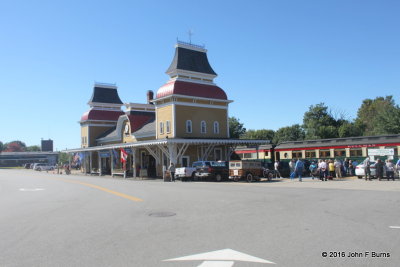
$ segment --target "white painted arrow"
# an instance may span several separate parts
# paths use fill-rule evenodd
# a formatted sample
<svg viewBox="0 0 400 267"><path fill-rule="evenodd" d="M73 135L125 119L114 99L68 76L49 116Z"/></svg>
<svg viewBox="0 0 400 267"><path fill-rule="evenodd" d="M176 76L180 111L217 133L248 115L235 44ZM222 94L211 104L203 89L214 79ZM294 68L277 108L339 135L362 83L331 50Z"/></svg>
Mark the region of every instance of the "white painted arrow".
<svg viewBox="0 0 400 267"><path fill-rule="evenodd" d="M271 264L276 264L273 262L269 261L243 253L230 249L225 249L221 250L193 255L176 258L165 260L163 261L203 261L203 263L197 267L209 267L216 266L229 267L233 266L235 261L250 262L262 263Z"/></svg>

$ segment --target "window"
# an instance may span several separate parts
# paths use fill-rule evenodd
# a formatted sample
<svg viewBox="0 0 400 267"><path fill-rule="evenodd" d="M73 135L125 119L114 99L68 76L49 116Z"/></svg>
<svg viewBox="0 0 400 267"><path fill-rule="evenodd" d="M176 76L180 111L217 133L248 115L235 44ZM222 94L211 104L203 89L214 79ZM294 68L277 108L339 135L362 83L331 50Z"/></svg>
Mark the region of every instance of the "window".
<svg viewBox="0 0 400 267"><path fill-rule="evenodd" d="M216 120L214 123L214 134L219 134L219 124Z"/></svg>
<svg viewBox="0 0 400 267"><path fill-rule="evenodd" d="M206 133L206 122L205 121L201 121L201 133Z"/></svg>
<svg viewBox="0 0 400 267"><path fill-rule="evenodd" d="M316 153L315 150L306 150L305 153L305 157L308 158L314 158L316 157Z"/></svg>
<svg viewBox="0 0 400 267"><path fill-rule="evenodd" d="M302 151L293 151L292 154L292 158L302 158Z"/></svg>
<svg viewBox="0 0 400 267"><path fill-rule="evenodd" d="M160 122L159 125L159 133L162 134L164 133L164 126L163 122Z"/></svg>
<svg viewBox="0 0 400 267"><path fill-rule="evenodd" d="M346 155L346 154L345 150L341 149L335 149L334 153L335 157L345 157Z"/></svg>
<svg viewBox="0 0 400 267"><path fill-rule="evenodd" d="M357 156L362 156L362 149L354 149L350 148L350 156L354 157Z"/></svg>
<svg viewBox="0 0 400 267"><path fill-rule="evenodd" d="M192 121L191 120L187 120L186 123L186 132L188 133L192 133Z"/></svg>
<svg viewBox="0 0 400 267"><path fill-rule="evenodd" d="M169 133L170 133L170 121L166 121L166 132Z"/></svg>
<svg viewBox="0 0 400 267"><path fill-rule="evenodd" d="M330 150L320 150L320 158L329 158L331 157Z"/></svg>

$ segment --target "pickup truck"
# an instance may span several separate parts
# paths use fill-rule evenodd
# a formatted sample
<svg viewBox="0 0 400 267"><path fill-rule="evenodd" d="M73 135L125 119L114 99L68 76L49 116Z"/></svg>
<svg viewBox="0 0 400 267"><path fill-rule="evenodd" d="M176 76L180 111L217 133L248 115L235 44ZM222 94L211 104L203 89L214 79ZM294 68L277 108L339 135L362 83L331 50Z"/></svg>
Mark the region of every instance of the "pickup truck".
<svg viewBox="0 0 400 267"><path fill-rule="evenodd" d="M190 179L193 180L195 179L195 175L197 168L197 166L199 166L198 162L194 162L192 165L192 167L184 167L176 168L175 173L175 177L180 180L183 181Z"/></svg>
<svg viewBox="0 0 400 267"><path fill-rule="evenodd" d="M228 178L229 174L229 168L227 162L223 161L204 161L203 163L202 161L202 166L197 167L196 174L195 174L197 178L201 179L214 180L218 182L222 181L224 179Z"/></svg>

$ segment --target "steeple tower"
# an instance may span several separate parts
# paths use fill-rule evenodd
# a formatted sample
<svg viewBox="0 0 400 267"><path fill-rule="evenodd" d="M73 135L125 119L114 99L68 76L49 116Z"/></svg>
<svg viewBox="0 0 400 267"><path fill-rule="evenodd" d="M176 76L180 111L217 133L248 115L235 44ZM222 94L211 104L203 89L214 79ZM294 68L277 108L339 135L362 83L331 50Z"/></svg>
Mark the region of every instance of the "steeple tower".
<svg viewBox="0 0 400 267"><path fill-rule="evenodd" d="M228 104L233 101L228 100L226 93L212 81L218 76L209 63L207 56L207 50L202 46L181 42L179 41L175 47L175 54L172 62L166 72L170 77L169 81L159 89L153 102L156 106L157 138L225 138L229 137L229 132L227 123L228 119Z"/></svg>
<svg viewBox="0 0 400 267"><path fill-rule="evenodd" d="M90 109L82 115L80 122L81 128L81 147L88 147L96 145L96 139L98 136L115 127L119 117L125 113L121 109L123 104L118 94L116 84L96 83L95 82L92 96L88 103Z"/></svg>

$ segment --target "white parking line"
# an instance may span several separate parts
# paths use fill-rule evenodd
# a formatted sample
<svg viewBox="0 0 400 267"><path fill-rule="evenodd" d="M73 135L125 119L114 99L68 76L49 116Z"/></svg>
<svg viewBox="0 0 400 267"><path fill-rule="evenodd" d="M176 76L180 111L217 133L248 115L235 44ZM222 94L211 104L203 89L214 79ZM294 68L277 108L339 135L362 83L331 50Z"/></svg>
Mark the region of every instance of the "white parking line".
<svg viewBox="0 0 400 267"><path fill-rule="evenodd" d="M20 188L19 191L30 192L39 191L46 190L43 188Z"/></svg>
<svg viewBox="0 0 400 267"><path fill-rule="evenodd" d="M389 226L389 228L396 229L400 229L400 226Z"/></svg>

